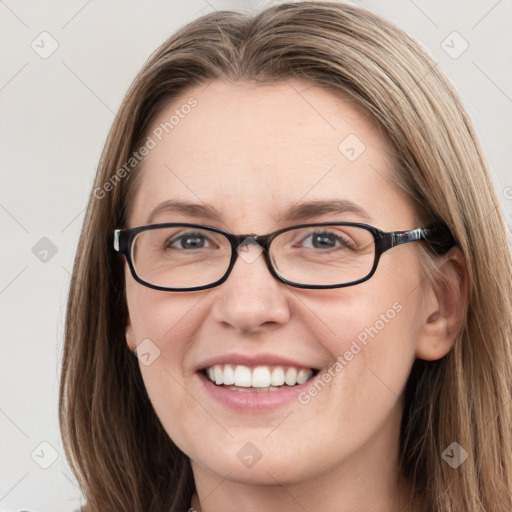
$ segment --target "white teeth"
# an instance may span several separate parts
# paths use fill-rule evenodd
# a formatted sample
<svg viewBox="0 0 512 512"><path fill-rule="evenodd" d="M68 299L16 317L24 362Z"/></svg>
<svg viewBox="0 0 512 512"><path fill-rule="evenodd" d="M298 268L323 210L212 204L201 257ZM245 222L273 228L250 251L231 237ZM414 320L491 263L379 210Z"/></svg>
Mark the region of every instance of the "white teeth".
<svg viewBox="0 0 512 512"><path fill-rule="evenodd" d="M230 365L225 365L224 368L224 384L227 385L231 385L235 384L234 370L232 366Z"/></svg>
<svg viewBox="0 0 512 512"><path fill-rule="evenodd" d="M297 371L296 369L291 367L292 368L288 368L288 369L285 376L285 383L290 386L292 386L296 384Z"/></svg>
<svg viewBox="0 0 512 512"><path fill-rule="evenodd" d="M242 365L215 365L207 369L206 373L209 380L218 385L235 386L231 389L241 390L236 388L255 388L259 391L277 390L279 386L293 386L297 384L303 384L312 377L313 373L310 369L276 366L277 367L259 366L252 368Z"/></svg>
<svg viewBox="0 0 512 512"><path fill-rule="evenodd" d="M234 376L235 381L234 384L240 387L251 387L251 383L252 381L251 376L251 372L249 368L241 365L237 365L235 369Z"/></svg>
<svg viewBox="0 0 512 512"><path fill-rule="evenodd" d="M280 386L284 384L285 380L285 376L284 371L282 367L275 367L273 371L272 370L271 381L272 386Z"/></svg>
<svg viewBox="0 0 512 512"><path fill-rule="evenodd" d="M215 382L218 386L219 385L224 383L224 373L222 369L219 365L215 365L214 368L214 372Z"/></svg>
<svg viewBox="0 0 512 512"><path fill-rule="evenodd" d="M298 373L296 378L297 384L302 384L306 382L311 376L311 370L301 369Z"/></svg>
<svg viewBox="0 0 512 512"><path fill-rule="evenodd" d="M252 387L263 388L270 386L271 382L271 376L268 367L263 366L257 367L253 370L252 377Z"/></svg>

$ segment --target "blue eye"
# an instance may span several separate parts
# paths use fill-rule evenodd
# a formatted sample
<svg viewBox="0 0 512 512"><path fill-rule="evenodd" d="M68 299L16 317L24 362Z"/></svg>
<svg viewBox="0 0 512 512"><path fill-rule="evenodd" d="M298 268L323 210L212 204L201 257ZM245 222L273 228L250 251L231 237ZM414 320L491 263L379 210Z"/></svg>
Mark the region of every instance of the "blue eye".
<svg viewBox="0 0 512 512"><path fill-rule="evenodd" d="M195 232L188 232L190 233L181 234L173 238L167 242L166 247L178 249L200 249L211 246L209 241L207 237L201 233Z"/></svg>
<svg viewBox="0 0 512 512"><path fill-rule="evenodd" d="M332 249L342 247L349 247L350 245L347 240L344 239L334 233L325 231L317 231L310 234L303 239L301 243L302 247L317 249Z"/></svg>

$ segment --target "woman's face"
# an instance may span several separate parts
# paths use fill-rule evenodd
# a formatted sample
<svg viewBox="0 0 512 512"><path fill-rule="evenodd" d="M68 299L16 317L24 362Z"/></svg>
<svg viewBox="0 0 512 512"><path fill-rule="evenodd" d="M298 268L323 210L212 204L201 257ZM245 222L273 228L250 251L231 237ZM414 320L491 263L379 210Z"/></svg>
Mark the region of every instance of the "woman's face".
<svg viewBox="0 0 512 512"><path fill-rule="evenodd" d="M384 253L374 276L363 284L337 289L312 290L289 287L272 277L256 246L246 246L226 282L214 288L195 292L169 292L153 290L136 282L125 267L128 311L127 342L132 351L139 345L140 368L149 397L164 428L179 448L191 458L195 476L264 484L294 482L343 471L367 475L396 465L403 390L415 357L420 330L427 314L417 244L411 242ZM185 222L217 227L235 234L265 234L288 226L305 223L343 221L368 223L385 231L406 230L418 227L413 208L392 179L393 159L378 127L347 99L302 81L290 81L271 86L231 85L220 81L186 91L159 113L148 133L156 144L145 158L134 203L130 204L129 228L150 223ZM239 378L256 378L263 392L251 387L237 390L211 383L205 375L216 362L221 370L229 363ZM317 376L300 385L268 391L268 376L294 378L294 370L320 370ZM201 206L160 211L148 221L154 209L167 200ZM293 207L295 217L284 215Z"/></svg>

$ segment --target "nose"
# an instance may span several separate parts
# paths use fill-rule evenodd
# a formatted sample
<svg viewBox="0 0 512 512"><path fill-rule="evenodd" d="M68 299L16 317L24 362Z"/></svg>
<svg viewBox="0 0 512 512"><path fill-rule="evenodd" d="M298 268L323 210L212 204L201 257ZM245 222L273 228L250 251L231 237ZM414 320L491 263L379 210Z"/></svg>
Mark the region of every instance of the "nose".
<svg viewBox="0 0 512 512"><path fill-rule="evenodd" d="M261 248L257 245L250 244L243 247L227 280L217 288L218 293L212 308L212 314L215 320L245 333L255 332L285 324L290 318L290 310L285 285L272 276L266 264Z"/></svg>

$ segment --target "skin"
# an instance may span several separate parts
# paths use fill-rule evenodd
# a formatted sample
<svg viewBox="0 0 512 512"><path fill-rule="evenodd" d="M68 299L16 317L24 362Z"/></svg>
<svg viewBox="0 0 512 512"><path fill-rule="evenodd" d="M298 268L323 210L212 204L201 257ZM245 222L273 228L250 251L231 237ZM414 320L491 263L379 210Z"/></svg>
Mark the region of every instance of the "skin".
<svg viewBox="0 0 512 512"><path fill-rule="evenodd" d="M419 501L410 506L411 489L404 481L399 493L398 450L403 390L415 358L440 359L450 350L461 324L463 288L459 283L461 256L454 250L439 269L449 284L441 295L423 279L417 242L390 249L382 257L375 275L367 282L347 288L327 290L307 290L288 287L272 277L261 257L250 263L239 258L228 280L214 289L192 292L166 292L153 290L135 282L126 266L126 291L129 314L125 339L131 351L147 337L160 349L160 355L150 366L139 365L150 399L166 431L179 448L191 458L197 492L191 504L204 512L324 510L330 512L421 510ZM170 198L211 205L221 213L221 221L173 214L160 214L153 222L191 222L215 226L236 233L265 234L286 226L279 218L279 212L298 201L348 199L367 211L369 222L354 213L330 214L310 218L307 222L342 221L366 222L388 232L420 227L411 204L392 179L393 160L387 143L373 121L346 98L302 81L288 81L273 86L216 82L187 90L157 116L149 133L192 96L199 104L145 157L139 187L129 211L128 227L146 225L149 212L158 204ZM195 368L208 358L232 352L247 354L270 353L309 362L311 367L326 369L348 350L354 339L397 302L402 308L316 397L305 405L295 402L271 412L234 412L213 401L199 383ZM352 163L337 148L347 135L355 133L367 148ZM236 453L249 441L262 453L262 458L250 469L241 463Z"/></svg>

